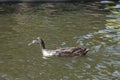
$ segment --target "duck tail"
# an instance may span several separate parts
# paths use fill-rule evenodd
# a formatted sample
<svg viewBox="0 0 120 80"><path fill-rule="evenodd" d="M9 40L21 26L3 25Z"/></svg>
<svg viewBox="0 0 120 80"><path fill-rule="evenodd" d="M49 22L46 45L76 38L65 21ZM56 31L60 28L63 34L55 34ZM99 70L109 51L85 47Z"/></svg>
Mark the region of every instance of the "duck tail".
<svg viewBox="0 0 120 80"><path fill-rule="evenodd" d="M86 48L84 50L84 55L86 55L89 50L90 49Z"/></svg>

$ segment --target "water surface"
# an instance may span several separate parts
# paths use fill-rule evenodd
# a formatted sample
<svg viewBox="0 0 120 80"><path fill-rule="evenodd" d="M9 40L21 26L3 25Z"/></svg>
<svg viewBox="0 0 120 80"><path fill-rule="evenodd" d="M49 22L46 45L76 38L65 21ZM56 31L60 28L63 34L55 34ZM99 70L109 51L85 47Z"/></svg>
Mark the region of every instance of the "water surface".
<svg viewBox="0 0 120 80"><path fill-rule="evenodd" d="M113 16L116 14L110 13L104 13L85 9L81 9L81 10L65 12L60 14L46 15L41 14L38 12L30 14L21 14L17 13L7 14L1 14L0 17L0 80L81 80L79 79L86 80L119 80L120 78L120 44L120 31L119 16L115 17ZM87 55L88 56L82 57L53 57L49 58L46 60L42 58L42 55L41 50L38 45L33 45L29 47L27 43L39 36L44 39L47 48L50 49L54 49L62 47L81 46L85 46L89 48L90 48L90 50ZM117 22L115 21L113 20L117 20Z"/></svg>

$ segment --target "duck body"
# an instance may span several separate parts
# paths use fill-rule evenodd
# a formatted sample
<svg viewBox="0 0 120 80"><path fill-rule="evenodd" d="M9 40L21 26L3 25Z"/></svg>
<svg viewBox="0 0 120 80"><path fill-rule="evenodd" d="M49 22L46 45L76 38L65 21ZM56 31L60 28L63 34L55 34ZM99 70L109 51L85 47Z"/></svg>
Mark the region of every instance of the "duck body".
<svg viewBox="0 0 120 80"><path fill-rule="evenodd" d="M87 53L89 49L81 47L72 47L62 48L54 50L49 50L45 48L45 44L43 40L39 37L38 38L34 40L30 43L27 45L30 45L34 43L35 43L39 44L42 49L43 57L45 58L46 57L55 56L64 57L62 56L66 57L79 56L83 56L87 54L85 53Z"/></svg>

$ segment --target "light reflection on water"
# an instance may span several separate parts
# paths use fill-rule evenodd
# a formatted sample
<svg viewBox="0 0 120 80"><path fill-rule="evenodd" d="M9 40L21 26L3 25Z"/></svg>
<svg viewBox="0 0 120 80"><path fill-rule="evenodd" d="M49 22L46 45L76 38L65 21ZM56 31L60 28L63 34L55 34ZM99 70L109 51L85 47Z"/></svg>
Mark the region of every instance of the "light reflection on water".
<svg viewBox="0 0 120 80"><path fill-rule="evenodd" d="M75 12L71 13L67 13L63 15L59 15L55 17L44 16L36 15L28 15L14 14L9 17L7 15L7 18L3 15L3 21L7 21L10 22L12 17L14 23L3 24L1 19L1 24L5 26L10 27L10 31L5 31L1 30L0 37L2 42L0 46L1 46L0 55L0 80L80 80L78 79L87 80L118 80L120 77L120 67L119 69L120 64L119 59L120 61L120 32L119 23L118 26L110 25L117 19L113 20L109 19L105 20L107 21L106 27L104 27L103 22L104 24L103 19L102 13L100 17L91 16L90 14L99 14L94 12L78 11L75 16ZM90 51L89 51L87 56L79 58L80 57L62 57L60 58L56 57L52 57L46 60L42 60L42 55L38 46L34 45L30 47L27 46L27 43L32 39L38 37L36 36L40 36L44 38L47 46L49 48L54 49L58 47L75 46L85 46L90 48ZM85 16L89 17L88 20ZM4 20L5 17L7 20Z"/></svg>

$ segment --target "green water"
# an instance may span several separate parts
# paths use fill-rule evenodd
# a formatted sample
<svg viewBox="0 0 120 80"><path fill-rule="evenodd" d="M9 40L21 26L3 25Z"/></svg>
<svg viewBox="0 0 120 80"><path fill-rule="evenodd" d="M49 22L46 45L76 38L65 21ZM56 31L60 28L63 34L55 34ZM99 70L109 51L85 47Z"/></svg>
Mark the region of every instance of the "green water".
<svg viewBox="0 0 120 80"><path fill-rule="evenodd" d="M111 28L113 22L109 21L113 18L109 17L105 17L110 15L110 14L114 15L112 13L108 13L104 14L100 12L93 11L85 9L80 9L82 10L75 11L65 12L61 14L53 15L45 15L41 13L25 14L14 13L10 14L1 14L0 17L0 80L119 80L120 78L120 41L120 34L119 19L118 21L118 25L117 22L115 27L115 25ZM47 48L50 49L54 49L62 47L81 46L85 46L89 48L90 48L90 50L87 55L88 56L82 57L51 57L47 59L46 60L42 58L42 55L41 50L38 45L27 46L29 42L39 36L44 39ZM118 18L114 18L116 20Z"/></svg>

